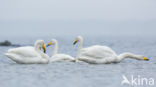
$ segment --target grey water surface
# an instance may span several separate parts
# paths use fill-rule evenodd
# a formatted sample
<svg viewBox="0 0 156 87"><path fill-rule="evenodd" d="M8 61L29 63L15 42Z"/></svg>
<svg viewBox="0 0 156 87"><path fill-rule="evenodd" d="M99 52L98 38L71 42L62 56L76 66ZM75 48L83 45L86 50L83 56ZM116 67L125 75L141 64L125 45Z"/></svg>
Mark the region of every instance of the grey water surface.
<svg viewBox="0 0 156 87"><path fill-rule="evenodd" d="M44 64L33 64L29 65L23 64L17 64L12 61L3 54L7 52L8 49L15 47L0 47L0 87L132 87L129 85L125 85L127 84L122 85L121 83L123 79L121 75L125 75L130 81L132 75L137 78L139 75L141 79L142 78L147 78L147 79L151 78L156 79L156 39L152 38L122 37L106 37L101 36L97 37L84 37L84 47L85 47L97 44L102 45L106 45L110 47L114 50L119 54L125 52L132 52L132 53L145 55L146 57L150 59L150 61L142 61L131 59L126 59L119 63L115 64L100 64L102 65L89 64L82 62L83 63L63 62ZM75 37L56 37L59 43L59 53L63 53L68 54L74 57L76 56L77 46L78 45L74 46L72 45L74 38ZM38 39L44 39L47 44L52 37L47 36L49 37L31 38L19 38L21 37L7 39L9 40L13 43L23 45L21 46L29 45L33 46L33 43ZM51 55L52 49L54 47L49 47L51 48L47 48L48 55ZM138 87L153 87L155 86L143 85L141 86ZM156 82L155 85L156 87Z"/></svg>

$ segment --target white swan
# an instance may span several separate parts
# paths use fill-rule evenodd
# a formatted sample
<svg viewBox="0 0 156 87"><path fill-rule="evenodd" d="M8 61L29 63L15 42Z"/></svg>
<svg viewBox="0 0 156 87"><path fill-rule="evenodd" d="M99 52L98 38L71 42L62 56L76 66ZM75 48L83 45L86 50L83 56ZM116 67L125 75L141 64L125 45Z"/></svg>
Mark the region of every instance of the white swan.
<svg viewBox="0 0 156 87"><path fill-rule="evenodd" d="M13 48L15 49L10 49L9 48L8 53L5 54L6 56L17 63L24 64L39 64L43 63L44 64L49 62L49 59L48 55L44 54L41 50L42 47L45 53L45 50L46 52L44 41L42 40L37 40L34 45L34 47L30 46L23 47Z"/></svg>
<svg viewBox="0 0 156 87"><path fill-rule="evenodd" d="M79 43L77 57L76 59L82 61L89 63L98 64L112 63L119 62L126 58L131 58L139 60L145 60L147 61L150 60L145 57L141 55L137 55L130 53L126 52L122 54L119 55L119 56L110 48L106 46L95 45L90 47L84 48L83 48L82 44L83 46L83 38L81 36L77 36L79 37L76 37L74 43L73 42L74 46L78 41Z"/></svg>
<svg viewBox="0 0 156 87"><path fill-rule="evenodd" d="M55 62L66 61L70 61L74 62L75 60L76 59L70 56L71 55L62 54L58 54L58 43L56 39L52 39L47 45L47 47L51 45L55 45L54 48L54 50L51 57L50 62Z"/></svg>

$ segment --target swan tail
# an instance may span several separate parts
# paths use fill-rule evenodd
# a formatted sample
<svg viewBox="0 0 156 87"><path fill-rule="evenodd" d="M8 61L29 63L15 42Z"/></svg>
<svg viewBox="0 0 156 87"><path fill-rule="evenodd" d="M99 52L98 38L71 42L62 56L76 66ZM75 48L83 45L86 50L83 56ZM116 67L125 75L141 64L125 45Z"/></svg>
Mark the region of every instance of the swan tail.
<svg viewBox="0 0 156 87"><path fill-rule="evenodd" d="M6 56L9 58L13 58L13 55L10 53L5 53L5 57Z"/></svg>
<svg viewBox="0 0 156 87"><path fill-rule="evenodd" d="M9 49L8 52L9 53L14 53L14 50L13 49Z"/></svg>
<svg viewBox="0 0 156 87"><path fill-rule="evenodd" d="M5 56L6 56L12 60L17 63L21 63L20 64L24 62L21 62L21 59L14 57L18 55L10 53L6 53Z"/></svg>
<svg viewBox="0 0 156 87"><path fill-rule="evenodd" d="M10 56L9 53L5 53L4 55L8 57Z"/></svg>
<svg viewBox="0 0 156 87"><path fill-rule="evenodd" d="M13 54L9 53L5 53L5 57L6 56L12 60L15 61L17 59L15 59Z"/></svg>

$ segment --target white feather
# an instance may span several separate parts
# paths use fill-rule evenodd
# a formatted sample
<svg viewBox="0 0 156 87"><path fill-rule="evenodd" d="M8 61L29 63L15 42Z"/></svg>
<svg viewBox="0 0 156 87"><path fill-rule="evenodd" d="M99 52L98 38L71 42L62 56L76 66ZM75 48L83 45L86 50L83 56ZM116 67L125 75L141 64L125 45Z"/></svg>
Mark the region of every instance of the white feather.
<svg viewBox="0 0 156 87"><path fill-rule="evenodd" d="M12 60L17 63L28 64L43 63L47 63L49 62L49 58L48 55L47 55L42 52L41 51L40 49L42 45L44 42L41 40L37 40L34 47L28 46L24 47L20 47L11 49L8 50L8 54L7 52L5 55Z"/></svg>

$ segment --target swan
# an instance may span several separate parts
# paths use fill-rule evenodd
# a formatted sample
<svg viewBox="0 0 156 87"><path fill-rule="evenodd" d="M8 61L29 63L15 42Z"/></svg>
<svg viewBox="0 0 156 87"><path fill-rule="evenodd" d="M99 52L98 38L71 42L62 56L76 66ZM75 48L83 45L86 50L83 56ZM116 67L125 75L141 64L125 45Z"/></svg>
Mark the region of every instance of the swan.
<svg viewBox="0 0 156 87"><path fill-rule="evenodd" d="M47 45L47 47L51 45L54 45L54 50L52 54L50 62L56 62L67 61L74 62L75 60L76 59L70 56L71 55L62 54L58 54L58 43L56 39L52 39Z"/></svg>
<svg viewBox="0 0 156 87"><path fill-rule="evenodd" d="M83 40L82 36L77 36L75 39L74 44L73 42L74 46L77 42L79 42L78 47L77 55L76 60L77 62L78 60L83 61L88 63L97 64L101 64L112 63L116 63L120 62L124 59L126 58L130 58L139 60L143 60L147 61L150 59L148 59L142 55L137 55L132 53L126 52L119 55L117 55L115 51L114 51L110 48L106 46L104 46L96 45L85 48L83 48Z"/></svg>
<svg viewBox="0 0 156 87"><path fill-rule="evenodd" d="M10 49L8 51L5 55L9 58L17 63L24 64L45 64L49 62L49 58L48 55L44 54L46 52L45 45L43 40L37 40L34 45L34 47L30 46L21 47ZM43 49L44 53L41 51L41 47Z"/></svg>

